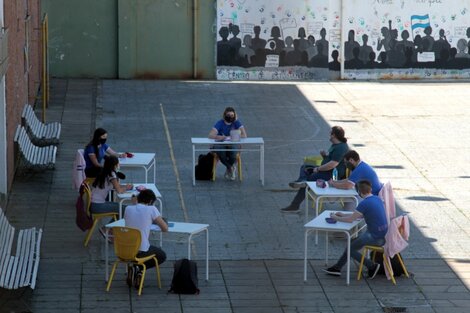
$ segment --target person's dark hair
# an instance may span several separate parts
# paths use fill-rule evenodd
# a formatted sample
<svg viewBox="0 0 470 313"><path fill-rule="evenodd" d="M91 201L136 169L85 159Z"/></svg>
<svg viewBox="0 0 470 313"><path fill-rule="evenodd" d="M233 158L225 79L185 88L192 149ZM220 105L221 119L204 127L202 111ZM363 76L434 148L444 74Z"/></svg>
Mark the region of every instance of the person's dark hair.
<svg viewBox="0 0 470 313"><path fill-rule="evenodd" d="M234 108L232 107L226 107L223 113L222 117L224 120L226 113L231 112L235 113L234 114L234 121L237 120L237 114Z"/></svg>
<svg viewBox="0 0 470 313"><path fill-rule="evenodd" d="M154 192L150 189L145 189L139 193L137 197L138 203L148 204L152 204L155 202L156 198L156 196Z"/></svg>
<svg viewBox="0 0 470 313"><path fill-rule="evenodd" d="M357 190L359 194L370 194L372 191L372 186L370 182L371 181L366 180L362 180L358 182L357 186Z"/></svg>
<svg viewBox="0 0 470 313"><path fill-rule="evenodd" d="M360 157L358 153L354 150L350 150L344 155L344 159L347 160L351 159L352 158L355 162L356 160L356 162L360 160Z"/></svg>
<svg viewBox="0 0 470 313"><path fill-rule="evenodd" d="M89 142L87 146L93 146L95 154L98 156L98 145L100 145L100 140L102 135L106 134L107 132L105 129L101 128L97 128L94 132L92 140Z"/></svg>
<svg viewBox="0 0 470 313"><path fill-rule="evenodd" d="M339 126L333 126L331 130L331 133L334 134L337 139L341 142L345 143L347 142L347 138L345 138L345 133L343 128Z"/></svg>
<svg viewBox="0 0 470 313"><path fill-rule="evenodd" d="M120 163L117 157L113 156L106 156L104 159L104 164L92 185L96 188L97 187L101 189L103 189L105 185L106 180L110 177L115 170L116 166Z"/></svg>

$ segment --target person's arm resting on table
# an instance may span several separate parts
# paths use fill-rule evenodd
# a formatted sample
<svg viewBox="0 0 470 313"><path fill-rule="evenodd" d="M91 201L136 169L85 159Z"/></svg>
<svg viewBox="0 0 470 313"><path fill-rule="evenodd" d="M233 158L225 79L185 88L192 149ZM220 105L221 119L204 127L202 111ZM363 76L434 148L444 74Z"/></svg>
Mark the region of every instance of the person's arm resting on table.
<svg viewBox="0 0 470 313"><path fill-rule="evenodd" d="M218 130L216 128L212 128L209 134L208 138L216 140L220 140L222 141L226 139L226 136L222 135L218 135Z"/></svg>
<svg viewBox="0 0 470 313"><path fill-rule="evenodd" d="M340 212L332 213L331 212L330 217L338 221L342 222L351 223L358 219L362 218L363 216L361 213L356 210L354 210L353 213L344 213Z"/></svg>
<svg viewBox="0 0 470 313"><path fill-rule="evenodd" d="M168 226L165 222L161 216L159 216L153 220L153 224L156 224L160 228L162 232L167 232L168 230Z"/></svg>
<svg viewBox="0 0 470 313"><path fill-rule="evenodd" d="M333 181L331 178L328 182L329 186L340 189L342 189L346 190L354 188L355 185L356 184L348 179L345 179L337 181Z"/></svg>

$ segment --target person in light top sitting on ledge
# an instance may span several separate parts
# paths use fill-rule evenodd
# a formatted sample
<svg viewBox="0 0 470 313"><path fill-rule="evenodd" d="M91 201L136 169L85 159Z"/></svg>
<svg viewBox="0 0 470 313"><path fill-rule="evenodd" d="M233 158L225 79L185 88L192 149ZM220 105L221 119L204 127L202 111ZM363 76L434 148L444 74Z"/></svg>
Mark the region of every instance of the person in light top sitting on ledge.
<svg viewBox="0 0 470 313"><path fill-rule="evenodd" d="M217 121L213 128L211 130L208 137L211 139L214 139L218 141L222 141L230 139L230 132L233 130L240 130L240 138L246 138L247 134L245 128L241 122L241 121L237 119L237 115L235 109L232 107L227 107L224 111L223 115L221 120ZM236 179L236 171L234 165L236 158L237 151L215 151L221 161L226 167L225 179L234 180ZM224 149L233 149L233 145L217 145L217 148Z"/></svg>

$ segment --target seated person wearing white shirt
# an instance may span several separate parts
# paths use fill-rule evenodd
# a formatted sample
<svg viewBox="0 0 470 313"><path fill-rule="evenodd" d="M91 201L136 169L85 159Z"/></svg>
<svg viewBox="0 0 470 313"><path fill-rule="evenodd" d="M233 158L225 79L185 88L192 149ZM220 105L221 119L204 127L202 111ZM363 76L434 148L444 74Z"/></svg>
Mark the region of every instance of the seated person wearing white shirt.
<svg viewBox="0 0 470 313"><path fill-rule="evenodd" d="M359 154L354 150L349 150L344 156L344 161L345 165L351 172L348 178L336 181L334 181L331 179L327 182L331 186L340 189L350 189L354 188L359 181L366 180L370 182L372 187L372 194L377 196L379 193L383 185L380 181L377 174L373 168L368 164L360 159ZM354 210L354 203L348 201L345 205L345 209Z"/></svg>
<svg viewBox="0 0 470 313"><path fill-rule="evenodd" d="M126 227L134 228L140 230L141 234L141 245L137 257L143 257L154 254L161 265L166 259L166 253L160 248L150 245L149 238L151 225L155 224L164 232L168 232L168 226L155 206L156 197L153 191L149 189L140 192L137 198L137 203L126 207L124 218ZM142 268L138 267L133 268L129 266L128 270L127 283L131 287L133 282L135 287L139 287L142 274L141 272ZM155 266L154 260L150 260L144 263L147 269L151 268ZM135 196L132 201L135 202Z"/></svg>

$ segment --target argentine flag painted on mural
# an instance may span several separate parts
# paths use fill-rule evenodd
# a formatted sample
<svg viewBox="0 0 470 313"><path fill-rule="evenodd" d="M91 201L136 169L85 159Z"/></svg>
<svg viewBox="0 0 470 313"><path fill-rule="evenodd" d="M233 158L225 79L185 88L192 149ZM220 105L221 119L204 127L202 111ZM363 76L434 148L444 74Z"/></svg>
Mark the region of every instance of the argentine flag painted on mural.
<svg viewBox="0 0 470 313"><path fill-rule="evenodd" d="M429 13L425 15L412 15L411 18L411 22L412 32L415 33L415 29L416 30L420 28L424 29L430 25Z"/></svg>

